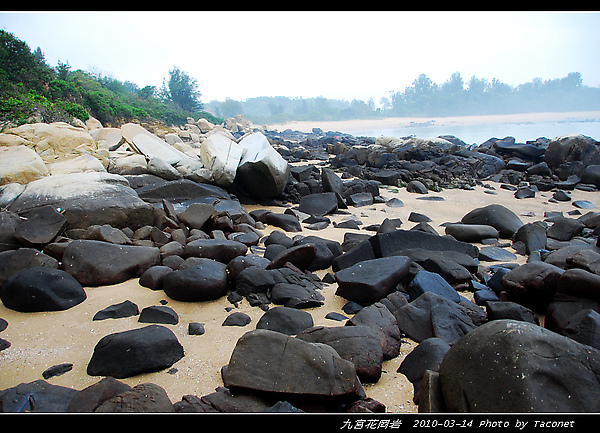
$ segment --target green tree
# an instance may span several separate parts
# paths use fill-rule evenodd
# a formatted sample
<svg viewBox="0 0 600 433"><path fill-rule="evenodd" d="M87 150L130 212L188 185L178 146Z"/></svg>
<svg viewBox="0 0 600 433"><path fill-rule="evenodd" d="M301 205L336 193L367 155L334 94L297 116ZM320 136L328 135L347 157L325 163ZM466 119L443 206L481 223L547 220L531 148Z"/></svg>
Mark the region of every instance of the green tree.
<svg viewBox="0 0 600 433"><path fill-rule="evenodd" d="M198 85L197 80L189 76L186 72L182 71L176 66L169 72L169 80L163 79L163 84L161 89L162 97L167 101L172 103L177 107L184 111L192 112L200 110L204 107L200 101L201 94L198 90Z"/></svg>

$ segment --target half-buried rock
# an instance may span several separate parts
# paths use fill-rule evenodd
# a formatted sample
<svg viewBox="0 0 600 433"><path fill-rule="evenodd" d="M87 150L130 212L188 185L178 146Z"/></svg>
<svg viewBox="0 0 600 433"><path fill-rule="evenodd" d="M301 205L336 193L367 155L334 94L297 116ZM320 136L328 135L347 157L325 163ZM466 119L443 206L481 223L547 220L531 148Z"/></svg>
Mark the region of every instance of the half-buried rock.
<svg viewBox="0 0 600 433"><path fill-rule="evenodd" d="M166 327L158 325L150 325L145 327L107 335L99 340L95 347L94 351L87 368L87 373L91 376L111 376L115 378L125 378L144 373L160 371L172 365L184 356L184 350L174 333Z"/></svg>
<svg viewBox="0 0 600 433"><path fill-rule="evenodd" d="M408 274L410 266L410 259L405 256L393 256L384 258L368 260L363 261L340 271L335 273L335 277L338 284L337 295L360 304L369 304L377 301L383 298L392 292L400 281L403 278Z"/></svg>
<svg viewBox="0 0 600 433"><path fill-rule="evenodd" d="M225 295L227 291L227 276L226 265L217 261L205 258L195 258L196 265L184 269L180 269L169 273L164 276L162 283L165 294L172 299L187 302L193 302L215 300Z"/></svg>
<svg viewBox="0 0 600 433"><path fill-rule="evenodd" d="M300 211L315 216L321 216L335 212L338 208L338 199L335 193L331 192L327 192L325 193L320 193L312 194L302 197L298 209Z"/></svg>
<svg viewBox="0 0 600 433"><path fill-rule="evenodd" d="M198 239L188 243L183 250L187 256L212 259L227 264L234 258L246 254L248 247L243 243L231 240L215 239Z"/></svg>

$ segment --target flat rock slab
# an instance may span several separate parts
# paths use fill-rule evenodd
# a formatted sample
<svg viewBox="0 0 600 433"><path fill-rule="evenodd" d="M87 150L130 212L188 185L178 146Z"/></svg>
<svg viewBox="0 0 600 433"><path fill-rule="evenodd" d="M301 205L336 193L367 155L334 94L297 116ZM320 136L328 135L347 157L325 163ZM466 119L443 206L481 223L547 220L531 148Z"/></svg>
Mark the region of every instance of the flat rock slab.
<svg viewBox="0 0 600 433"><path fill-rule="evenodd" d="M377 301L391 293L402 278L408 274L410 266L410 258L403 256L394 256L383 258L363 261L343 270L336 272L335 277L338 284L337 295L360 304L368 304Z"/></svg>

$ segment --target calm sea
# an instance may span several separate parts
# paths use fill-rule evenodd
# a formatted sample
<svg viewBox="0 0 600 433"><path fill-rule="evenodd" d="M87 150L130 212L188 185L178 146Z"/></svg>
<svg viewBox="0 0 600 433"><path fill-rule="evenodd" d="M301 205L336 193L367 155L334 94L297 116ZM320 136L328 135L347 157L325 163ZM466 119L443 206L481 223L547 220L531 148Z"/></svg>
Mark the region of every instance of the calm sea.
<svg viewBox="0 0 600 433"><path fill-rule="evenodd" d="M564 134L578 133L588 136L600 141L600 121L595 119L576 121L556 121L501 123L491 124L461 125L416 125L393 129L352 130L340 131L356 136L367 136L374 137L385 136L404 137L413 135L419 138L431 138L443 135L452 135L462 139L465 143L478 145L493 137L500 138L511 136L518 142L533 141L540 137L553 138Z"/></svg>

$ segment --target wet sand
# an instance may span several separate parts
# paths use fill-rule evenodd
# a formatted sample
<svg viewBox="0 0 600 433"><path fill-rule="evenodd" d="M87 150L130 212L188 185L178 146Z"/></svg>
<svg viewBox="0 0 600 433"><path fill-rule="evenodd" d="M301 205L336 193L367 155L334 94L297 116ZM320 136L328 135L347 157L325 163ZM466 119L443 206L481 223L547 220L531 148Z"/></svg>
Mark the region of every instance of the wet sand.
<svg viewBox="0 0 600 433"><path fill-rule="evenodd" d="M281 124L269 125L269 128L281 131L289 129L305 132L311 132L314 127L320 128L324 131L356 131L373 130L394 129L406 127L412 124L423 124L429 121L437 126L452 125L470 125L526 122L563 121L580 121L592 119L600 120L600 111L584 111L580 112L553 112L489 115L454 116L450 117L395 117L376 119L369 119L334 121L294 121Z"/></svg>
<svg viewBox="0 0 600 433"><path fill-rule="evenodd" d="M253 321L244 327L222 327L222 323L230 313L225 309L232 306L225 297L211 302L187 303L171 300L161 291L154 291L140 286L136 278L117 285L86 288L87 298L84 302L68 310L59 312L21 313L7 309L0 302L0 317L8 321L8 328L0 333L0 337L12 343L11 347L0 352L0 390L40 379L44 370L56 364L73 363L73 369L63 375L50 378L48 382L77 389L82 389L99 381L101 377L87 376L86 369L96 343L105 335L145 326L137 322L138 317L92 321L94 313L111 305L129 300L138 305L140 311L145 307L158 304L164 299L179 314L179 325L165 325L174 332L185 350L185 356L170 369L154 373L141 375L121 380L132 386L147 382L155 383L165 389L174 404L187 394L201 396L212 392L222 384L220 368L227 364L238 338L246 332L254 329L263 311L257 307L251 307L244 299L236 310L247 313ZM543 219L544 211L561 211L565 213L576 209L571 202L548 203L552 192L540 193L534 198L517 200L512 192L501 189L499 184L491 183L498 195L484 193L484 188L477 186L474 191L450 190L428 194L443 196L445 201L418 200L422 195L408 193L404 188L382 187L381 194L386 200L396 196L404 202L404 208L390 208L383 204L347 209L363 221L363 227L373 224L379 224L386 218L401 218L403 230L412 228L415 224L407 220L411 211L427 215L433 220L430 224L441 234L445 234L441 223L459 221L469 210L493 203L502 204L520 216L524 223ZM399 413L416 412L418 407L412 403L413 387L404 375L396 372L405 356L417 345L406 338L399 357L384 362L382 378L376 383L363 385L367 395L385 404L387 412ZM331 283L324 288L325 305L307 310L312 314L315 325L343 326L344 322L333 321L324 317L334 311L344 314L341 308L347 300L335 295L336 285ZM288 233L289 236L301 235L314 235L342 242L346 229L330 227L317 231L305 229L300 233ZM572 192L573 200L589 200L600 210L600 194L577 191ZM189 336L187 329L190 322L205 323L206 333L200 336ZM330 215L332 221L340 222L349 215ZM263 232L265 236L277 228L268 225ZM269 208L278 213L284 212L284 208ZM328 270L315 272L322 278ZM248 211L265 207L251 206ZM519 257L518 262L525 263L525 257Z"/></svg>

